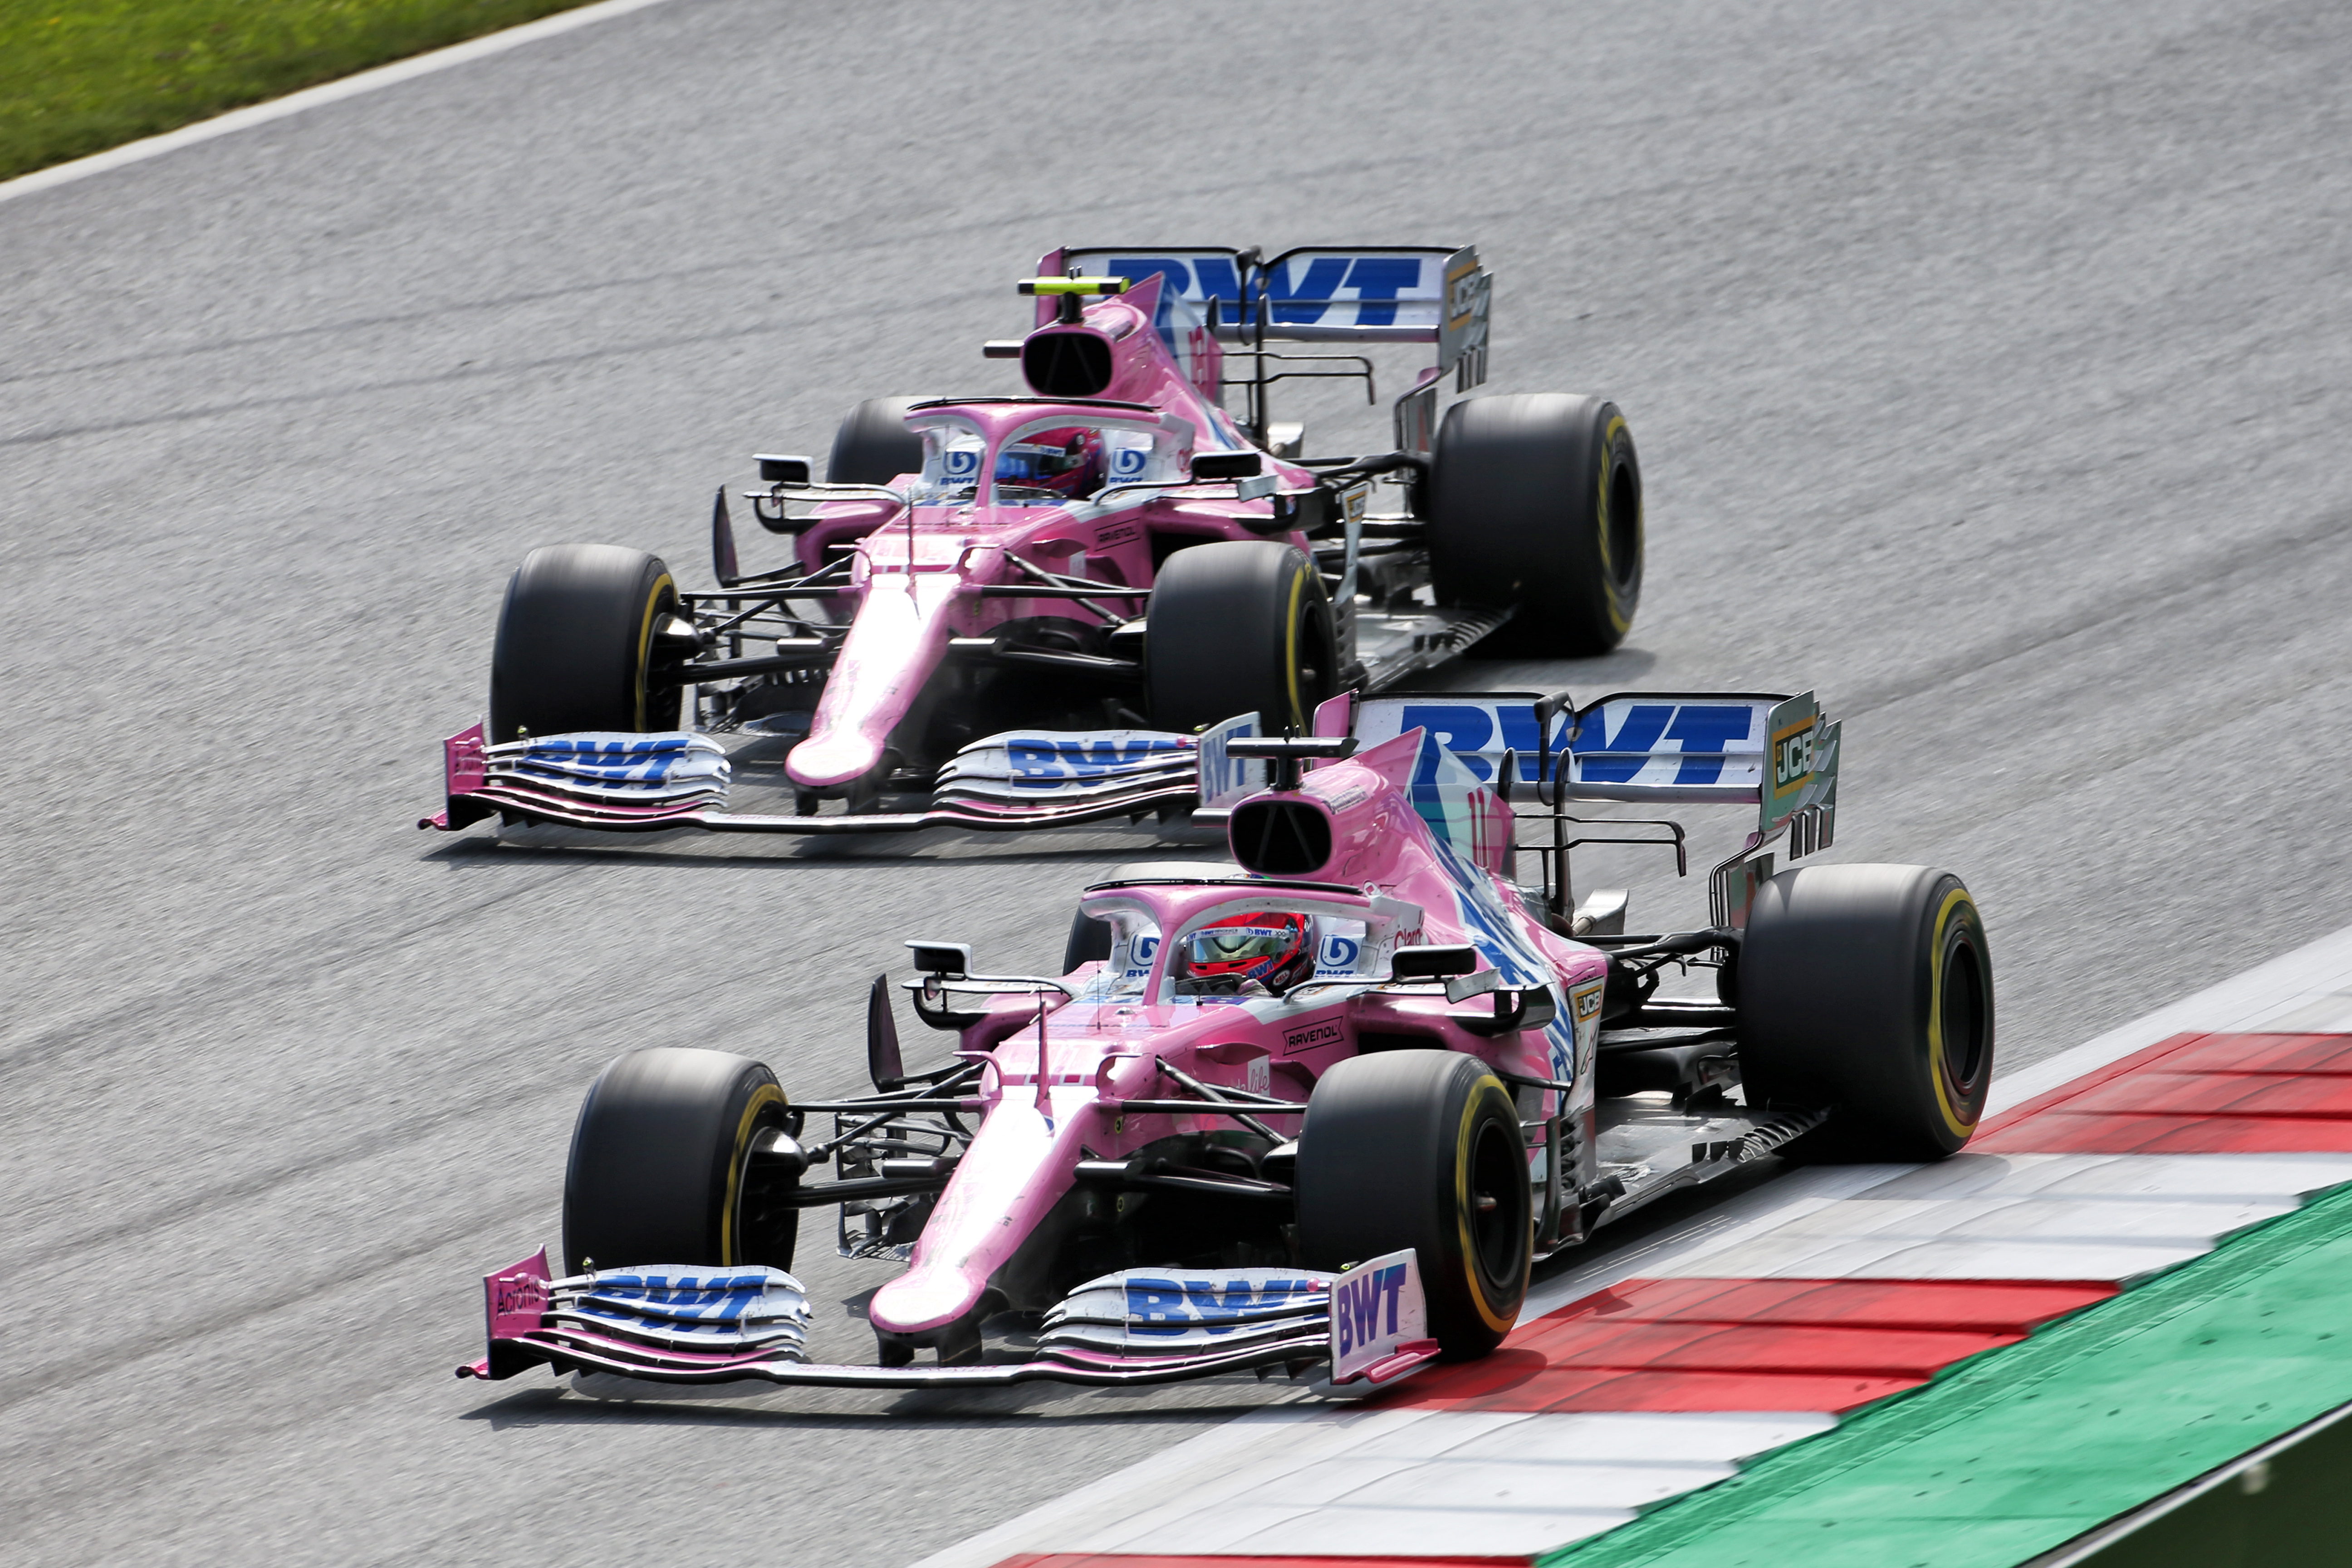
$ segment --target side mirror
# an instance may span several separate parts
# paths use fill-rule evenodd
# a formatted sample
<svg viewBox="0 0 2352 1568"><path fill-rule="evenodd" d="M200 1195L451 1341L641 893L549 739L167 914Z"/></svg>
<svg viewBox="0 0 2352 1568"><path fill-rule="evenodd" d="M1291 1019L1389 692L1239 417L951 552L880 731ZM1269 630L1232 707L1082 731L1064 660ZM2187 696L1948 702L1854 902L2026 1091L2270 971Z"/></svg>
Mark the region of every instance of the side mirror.
<svg viewBox="0 0 2352 1568"><path fill-rule="evenodd" d="M870 990L867 1015L867 1047L869 1077L877 1090L887 1093L902 1088L906 1080L902 1054L893 1015L887 975L878 975Z"/></svg>
<svg viewBox="0 0 2352 1568"><path fill-rule="evenodd" d="M1263 458L1259 452L1249 450L1238 452L1201 453L1195 456L1191 466L1191 476L1195 481L1236 480L1256 478L1263 472Z"/></svg>
<svg viewBox="0 0 2352 1568"><path fill-rule="evenodd" d="M905 943L912 951L914 966L924 973L941 976L961 977L971 973L971 950L969 944L918 941L911 941Z"/></svg>
<svg viewBox="0 0 2352 1568"><path fill-rule="evenodd" d="M767 483L805 487L811 483L812 467L811 459L803 456L764 454L755 457L761 479Z"/></svg>
<svg viewBox="0 0 2352 1568"><path fill-rule="evenodd" d="M717 492L712 520L712 549L714 574L721 588L733 588L742 580L736 541L727 503L725 488L721 487Z"/></svg>
<svg viewBox="0 0 2352 1568"><path fill-rule="evenodd" d="M1438 980L1473 973L1480 967L1481 958L1475 948L1468 945L1426 945L1398 948L1391 961L1391 978L1400 981Z"/></svg>

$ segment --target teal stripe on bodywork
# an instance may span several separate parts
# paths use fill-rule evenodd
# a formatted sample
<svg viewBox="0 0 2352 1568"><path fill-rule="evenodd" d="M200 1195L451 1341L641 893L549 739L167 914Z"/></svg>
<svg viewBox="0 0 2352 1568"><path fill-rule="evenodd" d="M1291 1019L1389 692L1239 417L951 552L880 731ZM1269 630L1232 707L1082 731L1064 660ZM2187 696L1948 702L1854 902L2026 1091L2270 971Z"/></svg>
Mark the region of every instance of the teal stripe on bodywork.
<svg viewBox="0 0 2352 1568"><path fill-rule="evenodd" d="M2006 1347L1957 1363L1926 1386L1875 1405L1832 1431L1771 1453L1735 1478L1660 1507L1629 1525L1547 1555L1542 1563L1587 1568L2013 1568L2352 1399L2352 1185L2229 1239L2203 1257Z"/></svg>

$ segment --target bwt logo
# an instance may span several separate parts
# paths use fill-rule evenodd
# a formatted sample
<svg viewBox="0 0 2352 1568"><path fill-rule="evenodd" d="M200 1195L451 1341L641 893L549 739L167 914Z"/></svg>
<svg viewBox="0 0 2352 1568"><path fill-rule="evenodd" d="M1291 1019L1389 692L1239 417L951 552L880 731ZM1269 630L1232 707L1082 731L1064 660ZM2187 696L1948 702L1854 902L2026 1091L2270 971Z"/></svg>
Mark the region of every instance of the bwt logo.
<svg viewBox="0 0 2352 1568"><path fill-rule="evenodd" d="M1721 781L1725 760L1723 753L1732 742L1747 740L1753 726L1754 711L1748 706L1636 703L1627 706L1614 733L1606 731L1607 711L1587 717L1570 737L1570 748L1577 755L1577 778L1587 783L1630 784L1666 742L1675 742L1684 755L1672 784L1686 785L1714 784Z"/></svg>
<svg viewBox="0 0 2352 1568"><path fill-rule="evenodd" d="M1360 956L1361 945L1356 939L1333 934L1323 941L1318 957L1318 969L1352 971Z"/></svg>
<svg viewBox="0 0 2352 1568"><path fill-rule="evenodd" d="M1774 786L1776 791L1784 790L1801 781L1813 771L1815 730L1809 726L1797 733L1776 739L1773 749Z"/></svg>
<svg viewBox="0 0 2352 1568"><path fill-rule="evenodd" d="M1318 256L1306 259L1304 273L1293 278L1289 263L1278 271L1260 271L1254 279L1258 294L1272 302L1271 321L1284 325L1318 322L1333 306L1352 313L1355 325L1393 325L1399 298L1429 298L1422 288L1424 258L1395 256ZM1139 282L1154 274L1165 277L1163 300L1178 297L1224 301L1220 319L1229 323L1236 320L1243 291L1234 259L1229 257L1115 257L1104 262L1104 271ZM1157 325L1165 326L1166 303ZM1344 290L1353 290L1353 298L1341 298Z"/></svg>
<svg viewBox="0 0 2352 1568"><path fill-rule="evenodd" d="M948 448L943 457L944 474L950 479L970 480L977 478L982 455L977 448Z"/></svg>
<svg viewBox="0 0 2352 1568"><path fill-rule="evenodd" d="M1129 769L1160 753L1174 754L1185 749L1177 742L1166 740L1119 740L1075 737L1051 740L1040 739L1014 741L1006 749L1016 788L1049 789L1070 780L1099 777Z"/></svg>
<svg viewBox="0 0 2352 1568"><path fill-rule="evenodd" d="M1150 457L1148 448L1130 447L1118 448L1113 455L1110 471L1113 479L1129 479L1140 476L1144 471Z"/></svg>
<svg viewBox="0 0 2352 1568"><path fill-rule="evenodd" d="M1286 1304L1291 1300L1311 1294L1317 1288L1312 1280L1276 1279L1255 1289L1248 1280L1228 1280L1221 1292L1215 1281L1131 1279L1126 1283L1127 1314L1130 1327L1140 1332L1176 1333L1201 1328L1213 1334L1227 1332L1242 1325L1235 1319Z"/></svg>
<svg viewBox="0 0 2352 1568"><path fill-rule="evenodd" d="M1402 1261L1376 1270L1360 1270L1341 1278L1333 1283L1330 1308L1332 1323L1338 1337L1339 1353L1344 1357L1361 1346L1400 1332L1399 1303L1407 1268ZM1381 1306L1385 1302L1385 1330Z"/></svg>

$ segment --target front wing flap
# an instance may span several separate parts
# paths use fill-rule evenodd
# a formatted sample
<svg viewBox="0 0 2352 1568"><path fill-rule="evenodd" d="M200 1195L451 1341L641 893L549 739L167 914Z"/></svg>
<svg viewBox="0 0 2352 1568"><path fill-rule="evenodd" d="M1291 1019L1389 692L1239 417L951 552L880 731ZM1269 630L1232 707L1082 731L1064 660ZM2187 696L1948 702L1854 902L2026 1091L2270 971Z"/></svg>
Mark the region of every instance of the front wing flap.
<svg viewBox="0 0 2352 1568"><path fill-rule="evenodd" d="M564 734L492 744L479 723L444 742L445 809L418 821L419 827L455 831L490 816L608 831L644 832L689 827L719 832L809 834L910 831L937 826L1013 830L1063 826L1168 810L1225 804L1265 786L1265 763L1227 757L1224 741L1256 732L1256 716L1242 714L1198 735L1135 730L1092 732L1012 731L972 742L943 767L929 810L812 816L738 813L726 810L732 773L723 748L709 735L692 731Z"/></svg>
<svg viewBox="0 0 2352 1568"><path fill-rule="evenodd" d="M1372 1260L1339 1275L1298 1269L1223 1269L1202 1278L1187 1271L1133 1270L1088 1281L1047 1317L1034 1351L1027 1360L954 1366L824 1365L808 1360L806 1293L793 1275L772 1268L646 1266L551 1279L545 1250L484 1278L488 1345L484 1359L457 1368L457 1376L502 1380L540 1363L562 1372L609 1373L658 1383L688 1384L757 1380L785 1385L881 1388L1000 1385L1027 1381L1117 1385L1158 1384L1270 1366L1332 1365L1334 1383L1389 1384L1433 1360L1438 1346L1425 1337L1422 1290L1411 1251Z"/></svg>

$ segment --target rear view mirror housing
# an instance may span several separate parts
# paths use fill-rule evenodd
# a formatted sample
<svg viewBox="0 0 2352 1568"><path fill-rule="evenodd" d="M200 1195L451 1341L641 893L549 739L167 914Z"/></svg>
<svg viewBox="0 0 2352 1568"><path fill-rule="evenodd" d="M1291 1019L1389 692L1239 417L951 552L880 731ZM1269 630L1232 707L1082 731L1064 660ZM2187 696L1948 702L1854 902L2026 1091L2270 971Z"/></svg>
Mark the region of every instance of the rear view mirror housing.
<svg viewBox="0 0 2352 1568"><path fill-rule="evenodd" d="M1391 975L1397 981L1433 981L1470 974L1477 971L1483 962L1475 947L1465 945L1425 945L1398 948L1391 960Z"/></svg>
<svg viewBox="0 0 2352 1568"><path fill-rule="evenodd" d="M971 949L969 944L928 941L909 941L906 944L911 951L915 968L924 973L950 977L961 977L971 973Z"/></svg>
<svg viewBox="0 0 2352 1568"><path fill-rule="evenodd" d="M1192 458L1190 476L1196 481L1237 480L1257 478L1263 473L1263 455L1254 450L1234 452L1199 453Z"/></svg>
<svg viewBox="0 0 2352 1568"><path fill-rule="evenodd" d="M806 487L812 482L812 460L806 456L762 454L755 457L761 479L766 483Z"/></svg>

